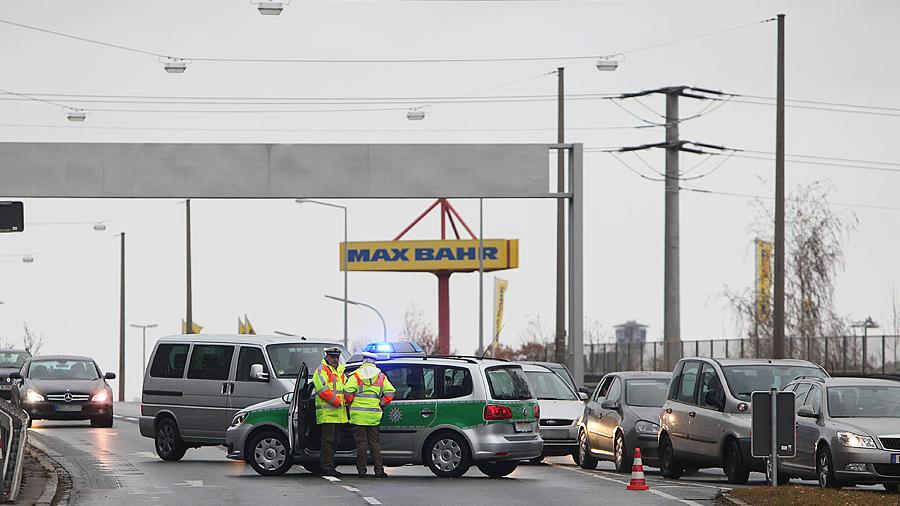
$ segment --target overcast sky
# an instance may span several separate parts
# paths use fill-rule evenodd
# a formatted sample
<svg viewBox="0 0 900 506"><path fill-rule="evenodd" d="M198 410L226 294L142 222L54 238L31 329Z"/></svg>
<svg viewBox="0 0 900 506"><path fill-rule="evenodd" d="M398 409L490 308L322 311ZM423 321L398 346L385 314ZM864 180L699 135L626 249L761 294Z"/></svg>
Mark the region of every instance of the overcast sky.
<svg viewBox="0 0 900 506"><path fill-rule="evenodd" d="M614 93L683 84L764 97L775 96L775 22L640 51L627 50L787 15L787 98L899 108L900 2L773 2L569 2L295 1L279 17L263 17L242 0L135 2L89 1L3 2L0 18L159 53L198 58L495 58L626 53L617 72L596 72L593 60L391 64L289 64L193 62L183 75L166 75L156 58L0 24L1 89L27 94L119 95L286 98L459 96L524 79L481 95L549 95L556 92L555 75L540 76L565 65L568 94ZM177 333L184 310L184 206L176 201L25 199L27 231L0 239L0 336L19 337L23 321L45 336L44 352L90 354L107 370L117 370L118 310L118 231L127 232L127 322L159 322L149 337ZM93 110L83 124L69 123L57 106L28 101L0 100L0 138L4 141L354 143L555 142L554 102L434 104L423 122L408 122L404 111L292 113L170 112L174 109L309 110L308 105L202 105L104 104L83 101L84 96L56 101ZM343 235L339 211L282 200L193 201L194 319L211 332L236 332L236 317L247 313L258 332L287 331L337 339L342 335L342 306L322 296L343 291L337 246ZM585 315L606 329L631 318L649 325L651 338L661 337L663 185L639 177L605 153L587 153L585 160ZM687 339L735 336L736 329L720 295L724 287L751 286L754 273L750 227L755 215L749 198L681 193L682 336ZM485 201L484 236L520 239L520 269L497 274L510 280L504 341L517 342L529 319L538 315L552 329L554 309L555 207L552 201ZM845 244L846 270L838 279L837 311L855 317L887 318L890 283L900 284L898 210L836 206L840 212L855 212L861 224ZM898 116L788 108L787 153L900 163L895 147ZM643 125L632 114L657 122L665 100L655 96L621 103L631 114L604 100L572 100L567 103L567 140L591 147L616 147L664 140L661 128L600 129ZM681 125L682 138L743 149L774 151L774 106L730 102L714 109L705 102L681 99L682 116L709 112ZM392 334L399 330L404 312L415 302L436 327L436 279L428 274L352 273L349 294L382 310ZM895 207L900 173L833 166L788 163L787 188L820 179L831 180L833 202ZM426 200L348 200L351 240L389 240L430 203ZM734 158L691 186L727 192L772 195L775 162ZM452 277L452 346L460 352L471 352L477 343L477 274L457 274ZM380 336L380 321L364 308L350 308L351 339ZM140 366L140 330L128 328L128 368L135 372ZM477 200L453 202L472 227L478 226ZM435 238L440 231L435 217L418 227L409 238ZM109 218L107 231L95 233L90 225L51 225L39 223L90 222ZM663 170L663 152L647 152L643 157L654 170ZM139 396L139 374L128 375L128 397ZM33 264L22 263L21 254L85 243L36 255ZM169 112L105 112L101 108L164 109ZM652 177L651 169L631 155L628 164ZM491 276L486 276L486 313L491 311ZM701 174L716 166L718 158L695 169ZM702 160L685 154L683 168Z"/></svg>

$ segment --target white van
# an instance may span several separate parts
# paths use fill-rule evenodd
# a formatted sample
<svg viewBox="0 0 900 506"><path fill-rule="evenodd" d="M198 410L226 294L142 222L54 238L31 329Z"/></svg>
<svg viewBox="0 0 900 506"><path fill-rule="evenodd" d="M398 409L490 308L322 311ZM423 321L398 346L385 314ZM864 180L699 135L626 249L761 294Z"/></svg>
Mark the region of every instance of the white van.
<svg viewBox="0 0 900 506"><path fill-rule="evenodd" d="M320 364L326 347L341 346L329 341L312 341L302 337L246 335L194 335L162 337L155 345L143 382L141 412L139 423L141 435L154 439L157 454L164 460L180 460L188 448L225 444L226 429L236 413L246 407L294 391L294 382L303 364L312 371ZM350 355L344 351L343 361Z"/></svg>

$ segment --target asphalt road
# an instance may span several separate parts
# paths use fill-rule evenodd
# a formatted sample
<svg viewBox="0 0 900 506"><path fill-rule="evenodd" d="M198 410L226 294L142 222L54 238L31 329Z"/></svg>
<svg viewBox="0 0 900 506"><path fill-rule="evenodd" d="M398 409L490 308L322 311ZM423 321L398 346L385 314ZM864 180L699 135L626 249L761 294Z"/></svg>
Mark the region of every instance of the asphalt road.
<svg viewBox="0 0 900 506"><path fill-rule="evenodd" d="M726 487L723 474L703 473L689 479L676 481L662 480L654 470L646 470L651 492L634 492L624 490L630 476L612 472L609 464L601 463L597 471L585 471L575 466L570 458L554 458L541 465L521 465L509 478L489 479L474 468L460 479L438 479L421 465L387 469L390 480L348 478L328 479L310 474L297 465L287 475L279 477L260 477L244 464L224 459L224 448L212 447L189 451L182 462L162 462L154 453L152 440L140 436L137 425L138 405L122 404L115 407L117 418L112 429L92 429L88 422L61 422L35 421L31 434L32 440L70 472L73 482L72 503L93 505L186 504L197 506L228 503L265 505L291 503L341 505L387 504L393 505L450 504L613 504L627 502L634 505L712 505L720 487ZM753 475L752 480L759 482L763 476Z"/></svg>

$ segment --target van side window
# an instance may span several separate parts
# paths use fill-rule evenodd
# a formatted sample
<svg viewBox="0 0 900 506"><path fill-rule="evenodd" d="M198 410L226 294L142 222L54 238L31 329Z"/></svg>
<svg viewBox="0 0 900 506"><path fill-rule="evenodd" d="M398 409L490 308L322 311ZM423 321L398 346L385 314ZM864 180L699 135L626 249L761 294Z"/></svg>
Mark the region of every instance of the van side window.
<svg viewBox="0 0 900 506"><path fill-rule="evenodd" d="M684 362L679 362L674 370L672 378L670 382L668 395L667 399L672 400L676 399L677 389L680 382L680 377L684 366Z"/></svg>
<svg viewBox="0 0 900 506"><path fill-rule="evenodd" d="M685 363L679 384L676 400L680 402L691 404L695 403L695 393L699 370L700 366L700 362L689 362Z"/></svg>
<svg viewBox="0 0 900 506"><path fill-rule="evenodd" d="M251 382L250 373L251 366L255 364L259 364L263 366L263 371L268 374L269 370L262 352L260 348L254 347L242 346L240 350L237 367L235 381Z"/></svg>
<svg viewBox="0 0 900 506"><path fill-rule="evenodd" d="M228 379L234 350L234 346L212 345L194 345L190 360L187 377L191 379L219 380L223 381Z"/></svg>
<svg viewBox="0 0 900 506"><path fill-rule="evenodd" d="M151 377L164 378L183 378L185 366L189 348L189 344L159 344L149 373Z"/></svg>
<svg viewBox="0 0 900 506"><path fill-rule="evenodd" d="M444 367L443 372L443 390L441 398L448 399L463 397L473 394L473 384L471 374L469 370L465 368L451 367Z"/></svg>

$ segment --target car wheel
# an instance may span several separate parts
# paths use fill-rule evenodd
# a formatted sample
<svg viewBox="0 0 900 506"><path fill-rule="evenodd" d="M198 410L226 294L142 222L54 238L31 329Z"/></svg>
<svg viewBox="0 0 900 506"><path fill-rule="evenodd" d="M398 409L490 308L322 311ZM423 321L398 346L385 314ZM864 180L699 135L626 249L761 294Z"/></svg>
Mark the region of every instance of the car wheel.
<svg viewBox="0 0 900 506"><path fill-rule="evenodd" d="M113 427L113 416L111 412L109 414L97 417L93 417L90 421L92 427L101 428L108 428Z"/></svg>
<svg viewBox="0 0 900 506"><path fill-rule="evenodd" d="M156 425L155 436L155 448L158 455L163 461L177 461L183 458L187 448L181 438L175 421L169 418L165 418L158 421Z"/></svg>
<svg viewBox="0 0 900 506"><path fill-rule="evenodd" d="M492 478L502 478L512 473L517 467L518 463L515 461L501 461L499 462L480 462L476 463L477 468L484 474Z"/></svg>
<svg viewBox="0 0 900 506"><path fill-rule="evenodd" d="M629 456L628 451L625 445L624 439L621 432L617 432L614 441L614 461L617 472L632 472L633 456Z"/></svg>
<svg viewBox="0 0 900 506"><path fill-rule="evenodd" d="M898 484L896 483L887 483L883 484L883 486L888 493L897 493L898 491Z"/></svg>
<svg viewBox="0 0 900 506"><path fill-rule="evenodd" d="M723 470L730 484L745 484L748 482L750 471L743 461L743 457L739 445L737 441L733 439L729 439L726 445L723 461Z"/></svg>
<svg viewBox="0 0 900 506"><path fill-rule="evenodd" d="M829 448L826 446L822 446L817 453L817 475L820 488L839 488L840 486L834 475L833 462Z"/></svg>
<svg viewBox="0 0 900 506"><path fill-rule="evenodd" d="M288 448L289 448L287 437L282 433L269 430L257 434L252 438L248 446L251 452L249 458L250 464L254 471L263 476L272 476L285 474L293 464Z"/></svg>
<svg viewBox="0 0 900 506"><path fill-rule="evenodd" d="M664 478L677 479L683 474L684 468L683 464L675 458L673 446L668 436L663 436L660 441L659 453L660 457L659 460L661 474Z"/></svg>
<svg viewBox="0 0 900 506"><path fill-rule="evenodd" d="M585 430L581 430L579 436L579 444L580 448L579 453L579 464L581 468L591 470L596 469L598 462L592 455L589 441Z"/></svg>
<svg viewBox="0 0 900 506"><path fill-rule="evenodd" d="M426 446L424 458L426 466L437 476L452 478L461 476L466 473L471 465L471 457L468 446L460 435L449 433L442 433L431 438Z"/></svg>

